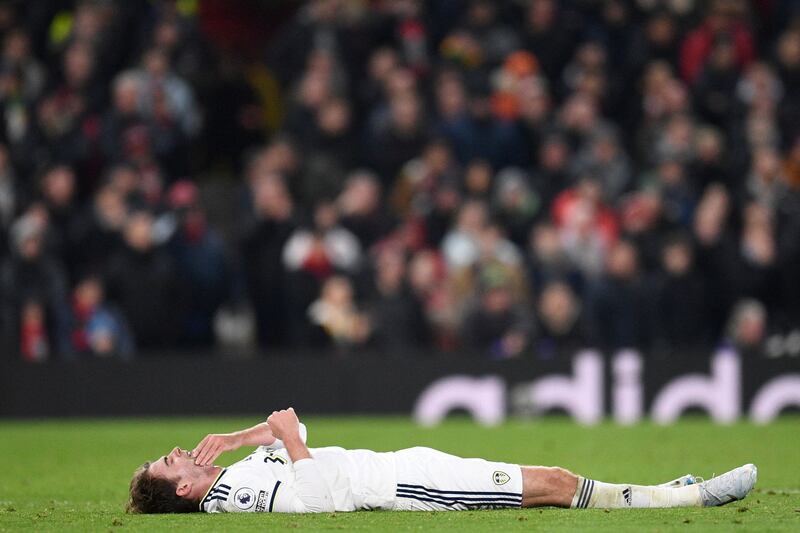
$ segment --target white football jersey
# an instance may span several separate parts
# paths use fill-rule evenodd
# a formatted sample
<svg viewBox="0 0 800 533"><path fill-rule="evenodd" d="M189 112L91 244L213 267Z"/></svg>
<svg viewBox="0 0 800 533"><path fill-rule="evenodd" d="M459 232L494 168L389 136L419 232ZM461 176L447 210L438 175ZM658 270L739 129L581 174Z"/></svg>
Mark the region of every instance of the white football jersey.
<svg viewBox="0 0 800 533"><path fill-rule="evenodd" d="M291 513L349 511L368 509L391 509L394 505L396 489L396 467L393 453L380 453L367 450L346 450L336 447L310 449L313 458L292 463L284 449L276 450L260 447L249 456L222 471L200 503L200 510L206 512L286 512Z"/></svg>

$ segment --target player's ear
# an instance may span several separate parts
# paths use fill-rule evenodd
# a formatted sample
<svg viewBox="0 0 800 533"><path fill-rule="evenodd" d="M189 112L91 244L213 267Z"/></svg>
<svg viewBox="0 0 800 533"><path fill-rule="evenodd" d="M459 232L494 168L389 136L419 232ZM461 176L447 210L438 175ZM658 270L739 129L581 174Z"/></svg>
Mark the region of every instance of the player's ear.
<svg viewBox="0 0 800 533"><path fill-rule="evenodd" d="M178 484L176 488L176 494L181 497L186 497L191 491L192 485L189 481Z"/></svg>

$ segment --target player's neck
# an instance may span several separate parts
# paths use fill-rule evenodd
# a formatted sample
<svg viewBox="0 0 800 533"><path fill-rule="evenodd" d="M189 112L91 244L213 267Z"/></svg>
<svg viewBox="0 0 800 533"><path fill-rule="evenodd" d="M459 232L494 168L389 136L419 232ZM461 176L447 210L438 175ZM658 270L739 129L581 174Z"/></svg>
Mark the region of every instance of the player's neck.
<svg viewBox="0 0 800 533"><path fill-rule="evenodd" d="M222 467L217 466L213 466L203 470L203 475L196 482L192 491L194 499L200 500L206 495L214 483L218 478L223 469Z"/></svg>

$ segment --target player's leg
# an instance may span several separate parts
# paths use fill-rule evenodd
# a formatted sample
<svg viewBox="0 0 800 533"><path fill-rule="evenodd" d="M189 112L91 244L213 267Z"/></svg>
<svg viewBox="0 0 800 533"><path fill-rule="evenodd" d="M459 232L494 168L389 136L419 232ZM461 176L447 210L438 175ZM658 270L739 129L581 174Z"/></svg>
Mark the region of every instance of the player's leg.
<svg viewBox="0 0 800 533"><path fill-rule="evenodd" d="M682 476L670 481L663 483L656 485L660 487L678 488L697 483L697 478L692 474L686 474Z"/></svg>
<svg viewBox="0 0 800 533"><path fill-rule="evenodd" d="M713 506L722 505L745 497L754 486L758 470L752 465L745 465L705 482L676 488L671 487L605 483L576 475L566 470L555 467L522 467L523 483L523 507L545 506L544 505L578 508L631 508Z"/></svg>
<svg viewBox="0 0 800 533"><path fill-rule="evenodd" d="M522 469L516 464L493 462L476 458L462 458L429 448L417 447L394 452L396 471L396 500L393 506L394 510L427 511L516 508L521 507L523 490Z"/></svg>
<svg viewBox="0 0 800 533"><path fill-rule="evenodd" d="M531 466L522 466L523 490L523 507L551 506L569 507L577 490L580 477L563 468L555 467Z"/></svg>

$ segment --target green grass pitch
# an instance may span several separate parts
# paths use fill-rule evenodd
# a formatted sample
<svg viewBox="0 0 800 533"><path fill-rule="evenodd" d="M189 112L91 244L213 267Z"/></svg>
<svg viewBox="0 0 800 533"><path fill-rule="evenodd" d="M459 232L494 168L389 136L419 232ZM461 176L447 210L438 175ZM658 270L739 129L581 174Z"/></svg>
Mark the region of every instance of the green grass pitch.
<svg viewBox="0 0 800 533"><path fill-rule="evenodd" d="M404 418L306 418L312 446L334 445L390 450L417 445L432 446L451 453L526 464L560 465L600 480L651 484L665 481L689 472L706 477L750 461L759 466L759 483L748 499L722 508L661 510L586 510L538 509L433 513L364 512L311 515L246 514L236 515L128 516L122 510L130 474L142 461L159 456L176 444L190 449L205 433L235 430L256 423L257 419L178 419L0 422L0 531L164 531L176 528L192 531L239 531L281 529L320 530L417 530L492 531L521 530L564 531L586 530L599 531L800 531L800 418L786 416L770 426L760 427L744 423L726 427L713 425L702 419L688 419L668 428L645 424L627 428L608 424L586 428L558 418L525 422L516 420L497 428L482 428L460 418L433 429L421 429ZM246 455L246 449L221 457L217 463L226 465Z"/></svg>

